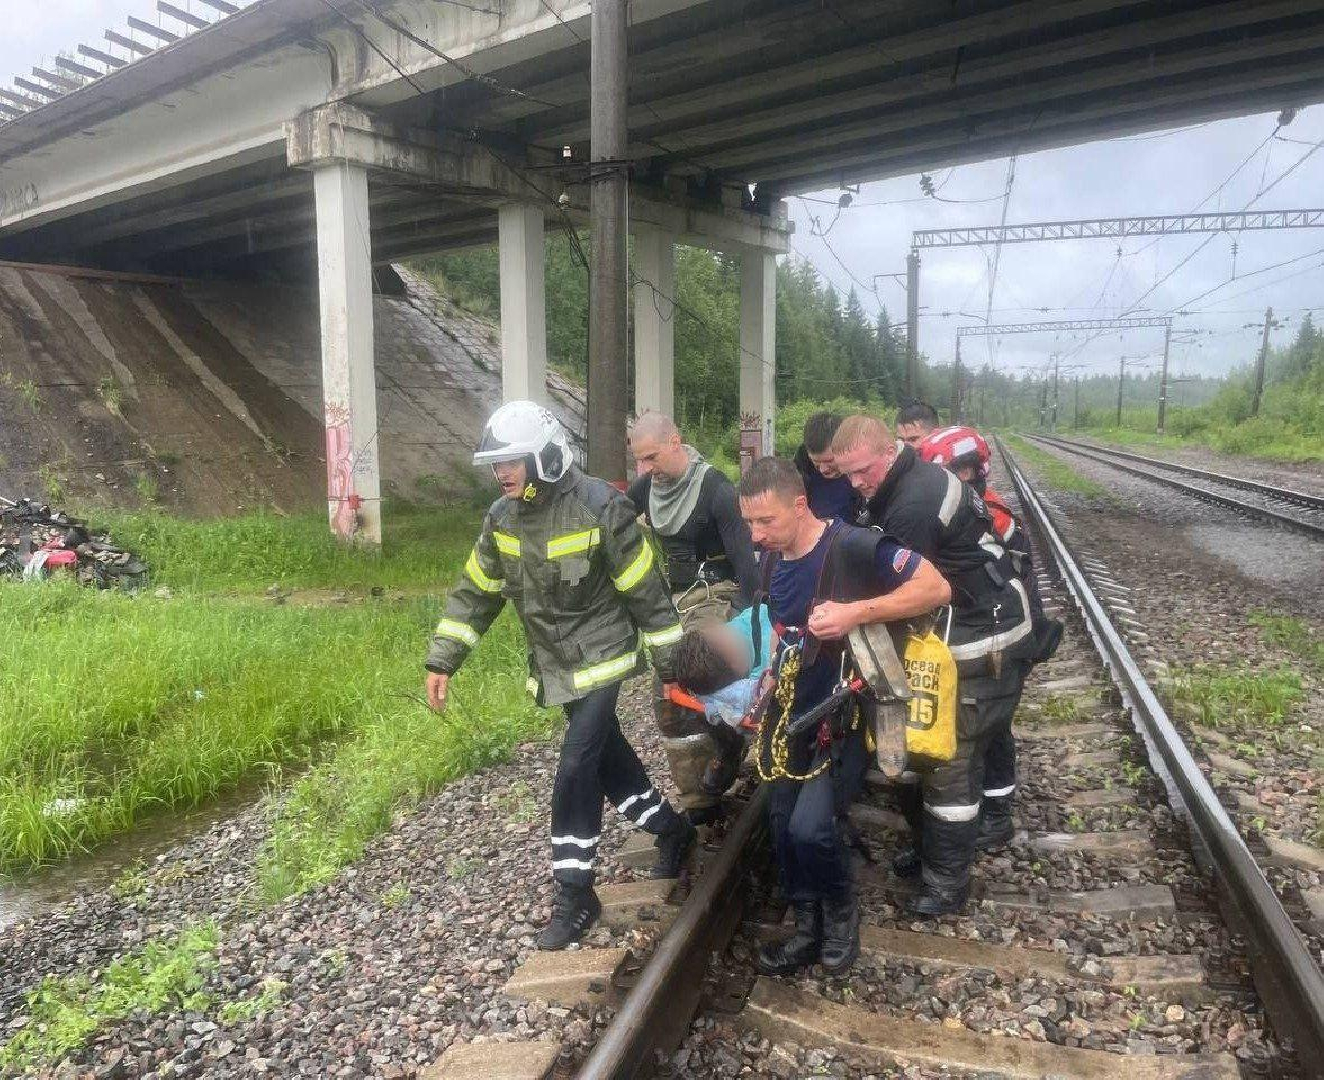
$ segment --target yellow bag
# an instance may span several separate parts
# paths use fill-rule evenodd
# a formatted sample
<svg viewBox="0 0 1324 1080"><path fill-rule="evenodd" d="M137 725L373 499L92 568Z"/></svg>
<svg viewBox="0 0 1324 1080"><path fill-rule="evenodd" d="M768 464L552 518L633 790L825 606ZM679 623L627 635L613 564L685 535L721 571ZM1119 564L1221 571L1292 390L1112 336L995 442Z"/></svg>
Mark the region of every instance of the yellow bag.
<svg viewBox="0 0 1324 1080"><path fill-rule="evenodd" d="M944 641L931 630L921 636L911 635L906 646L903 662L912 696L909 703L909 715L906 727L906 749L909 756L939 762L951 761L956 753L958 680L956 663Z"/></svg>

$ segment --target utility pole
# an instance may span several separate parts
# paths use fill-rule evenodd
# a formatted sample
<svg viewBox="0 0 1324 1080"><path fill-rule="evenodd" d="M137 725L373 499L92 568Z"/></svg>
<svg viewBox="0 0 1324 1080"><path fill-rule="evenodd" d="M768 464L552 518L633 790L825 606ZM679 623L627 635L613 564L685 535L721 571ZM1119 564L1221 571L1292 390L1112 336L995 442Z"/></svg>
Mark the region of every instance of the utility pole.
<svg viewBox="0 0 1324 1080"><path fill-rule="evenodd" d="M919 277L920 260L917 249L912 249L907 258L907 283L906 287L907 305L906 384L906 394L908 398L915 399L917 392L917 364Z"/></svg>
<svg viewBox="0 0 1324 1080"><path fill-rule="evenodd" d="M1080 422L1080 376L1077 374L1074 378L1074 400L1073 423L1073 430L1078 430Z"/></svg>
<svg viewBox="0 0 1324 1080"><path fill-rule="evenodd" d="M961 410L961 362L960 351L961 339L959 333L956 338L956 345L953 369L953 379L951 392L950 417L952 425L960 424Z"/></svg>
<svg viewBox="0 0 1324 1080"><path fill-rule="evenodd" d="M1164 435L1167 398L1169 356L1171 332L1171 323L1165 329L1164 347L1161 372L1158 406L1157 434Z"/></svg>
<svg viewBox="0 0 1324 1080"><path fill-rule="evenodd" d="M592 235L592 257L587 425L589 473L622 484L626 476L627 347L627 213L626 118L627 0L595 0L591 10L590 223Z"/></svg>
<svg viewBox="0 0 1324 1080"><path fill-rule="evenodd" d="M1126 357L1122 356L1119 362L1119 377L1116 416L1116 427L1120 430L1122 422L1123 394L1125 371Z"/></svg>
<svg viewBox="0 0 1324 1080"><path fill-rule="evenodd" d="M1058 418L1059 396L1059 371L1060 359L1058 354L1053 354L1052 405L1050 431L1056 433Z"/></svg>
<svg viewBox="0 0 1324 1080"><path fill-rule="evenodd" d="M1272 307L1266 309L1261 348L1257 360L1254 388L1251 406L1251 417L1258 415L1264 386L1270 328L1272 323Z"/></svg>

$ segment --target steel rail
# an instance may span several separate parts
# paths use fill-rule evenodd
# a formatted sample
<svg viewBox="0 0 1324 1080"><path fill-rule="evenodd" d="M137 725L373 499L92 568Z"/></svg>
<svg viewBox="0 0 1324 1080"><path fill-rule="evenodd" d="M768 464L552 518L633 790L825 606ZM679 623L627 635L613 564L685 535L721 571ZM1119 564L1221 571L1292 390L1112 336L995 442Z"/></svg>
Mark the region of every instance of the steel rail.
<svg viewBox="0 0 1324 1080"><path fill-rule="evenodd" d="M1101 447L1056 436L1041 436L1043 440L1074 448L1083 448L1141 463L1224 484L1309 508L1324 510L1324 498L1294 489L1283 488L1244 478L1146 456L1110 447Z"/></svg>
<svg viewBox="0 0 1324 1080"><path fill-rule="evenodd" d="M724 951L742 916L747 893L742 882L766 856L767 785L760 785L725 837L719 850L703 871L673 923L640 973L637 981L577 1073L577 1080L631 1080L651 1074L658 1054L669 1054L681 1043L698 1006L705 972L712 956Z"/></svg>
<svg viewBox="0 0 1324 1080"><path fill-rule="evenodd" d="M1107 452L1037 435L1026 435L1033 441L1056 447L1108 466L1169 487L1200 499L1216 503L1241 513L1295 529L1317 539L1324 539L1324 524L1308 521L1170 477L1133 466L1106 456Z"/></svg>
<svg viewBox="0 0 1324 1080"><path fill-rule="evenodd" d="M1151 763L1177 797L1174 808L1184 815L1201 849L1209 857L1220 885L1228 927L1246 936L1252 976L1280 1038L1294 1043L1302 1069L1310 1076L1324 1076L1324 977L1293 923L1117 631L1064 540L1006 447L996 441L1027 517L1043 540L1079 608L1088 630L1149 750Z"/></svg>

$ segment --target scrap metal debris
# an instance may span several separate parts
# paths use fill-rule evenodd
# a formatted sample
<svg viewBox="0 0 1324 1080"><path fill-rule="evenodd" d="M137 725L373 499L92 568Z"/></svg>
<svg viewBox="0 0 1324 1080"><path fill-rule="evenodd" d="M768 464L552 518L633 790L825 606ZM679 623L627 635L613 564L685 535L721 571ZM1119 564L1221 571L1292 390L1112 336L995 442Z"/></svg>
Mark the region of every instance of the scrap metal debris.
<svg viewBox="0 0 1324 1080"><path fill-rule="evenodd" d="M132 553L115 545L107 534L93 532L86 522L26 498L15 502L0 497L0 577L18 577L29 580L40 580L62 572L72 574L80 583L101 589L117 588L136 589L147 585L148 565Z"/></svg>

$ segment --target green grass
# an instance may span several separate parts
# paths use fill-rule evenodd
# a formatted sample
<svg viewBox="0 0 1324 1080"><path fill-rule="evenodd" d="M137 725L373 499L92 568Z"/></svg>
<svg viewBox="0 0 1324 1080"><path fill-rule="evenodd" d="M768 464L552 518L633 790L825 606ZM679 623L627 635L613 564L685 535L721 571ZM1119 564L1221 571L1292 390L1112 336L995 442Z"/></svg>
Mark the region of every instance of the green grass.
<svg viewBox="0 0 1324 1080"><path fill-rule="evenodd" d="M284 517L266 511L219 520L186 520L157 511L131 512L88 511L94 526L108 529L116 542L139 553L151 566L154 583L167 585L176 591L258 593L275 583L288 588L322 588L364 591L372 587L411 588L445 586L468 553L476 534L482 513L470 507L438 509L392 504L384 510L385 538L383 553L344 546L330 534L324 514L316 513Z"/></svg>
<svg viewBox="0 0 1324 1080"><path fill-rule="evenodd" d="M101 1025L122 1019L140 1011L152 1013L170 1010L204 1011L211 1006L211 998L200 990L207 973L215 966L219 936L216 927L210 923L186 929L172 939L149 942L141 949L110 963L103 972L47 978L27 996L28 1022L0 1048L0 1067L30 1069L56 1061L83 1044Z"/></svg>
<svg viewBox="0 0 1324 1080"><path fill-rule="evenodd" d="M1250 616L1251 623L1260 629L1263 638L1267 644L1284 649L1306 662L1309 666L1317 671L1324 671L1324 641L1319 638L1305 621L1299 618L1262 611L1255 611Z"/></svg>
<svg viewBox="0 0 1324 1080"><path fill-rule="evenodd" d="M1043 702L1042 711L1045 718L1055 723L1067 724L1074 723L1079 717L1079 708L1078 699L1067 695L1052 694Z"/></svg>
<svg viewBox="0 0 1324 1080"><path fill-rule="evenodd" d="M385 556L343 549L326 537L324 521L254 516L227 522L183 522L158 514L123 516L118 523L139 522L139 536L117 530L121 540L141 547L175 595L100 593L53 581L39 586L0 582L8 633L0 638L0 872L17 873L92 847L157 812L191 807L251 779L326 756L328 745L344 745L294 786L264 861L265 884L274 896L326 879L389 822L393 809L507 753L519 740L547 734L552 722L526 695L522 634L510 614L502 617L456 681L451 712L437 719L421 701L422 657L447 589L470 547L477 524L472 515L435 511L393 517ZM274 580L297 586L407 584L436 590L435 595L327 606L277 605L249 596Z"/></svg>
<svg viewBox="0 0 1324 1080"><path fill-rule="evenodd" d="M1194 708L1200 724L1210 728L1239 730L1259 734L1281 727L1286 723L1295 705L1305 695L1299 674L1286 665L1255 672L1245 667L1216 667L1199 665L1175 673L1172 688L1174 698Z"/></svg>
<svg viewBox="0 0 1324 1080"><path fill-rule="evenodd" d="M335 756L296 781L279 812L259 861L259 883L264 898L272 902L327 881L360 855L369 840L388 826L394 813L417 802L454 779L507 758L518 743L550 735L559 713L534 707L525 688L524 642L512 613L505 612L452 683L447 712L437 717L421 705L369 724L358 739L343 746ZM410 659L417 680L421 661L416 648Z"/></svg>
<svg viewBox="0 0 1324 1080"><path fill-rule="evenodd" d="M1059 458L1017 435L1010 435L1005 438L1018 458L1034 467L1048 485L1059 490L1071 491L1085 496L1111 498L1110 493L1101 485L1081 475Z"/></svg>

